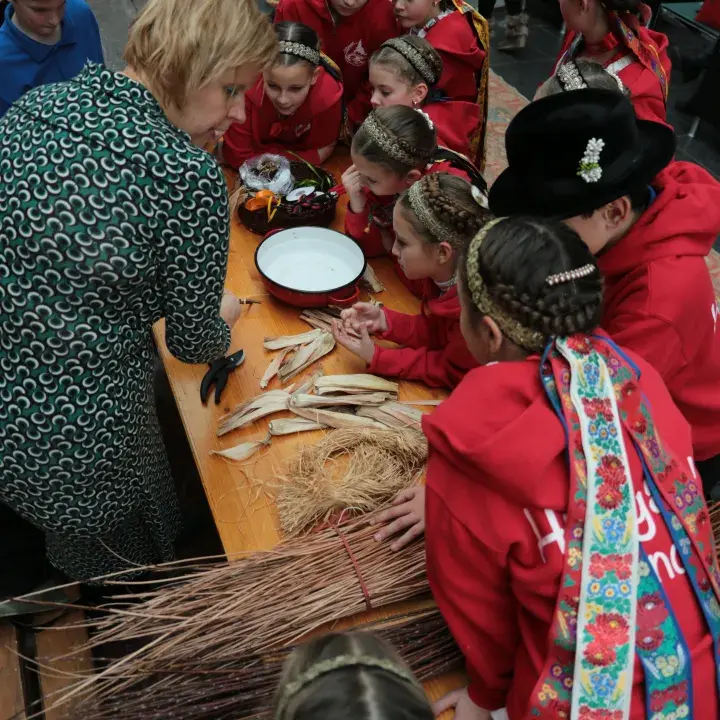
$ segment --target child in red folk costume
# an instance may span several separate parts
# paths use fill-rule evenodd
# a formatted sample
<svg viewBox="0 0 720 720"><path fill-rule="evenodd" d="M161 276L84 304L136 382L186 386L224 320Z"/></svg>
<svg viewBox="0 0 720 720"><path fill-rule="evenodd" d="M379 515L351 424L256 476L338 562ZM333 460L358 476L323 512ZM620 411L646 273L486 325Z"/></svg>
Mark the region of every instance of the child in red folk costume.
<svg viewBox="0 0 720 720"><path fill-rule="evenodd" d="M665 125L636 119L631 103L617 92L584 88L535 101L514 118L506 133L506 150L510 163L489 192L490 207L494 214L560 218L577 231L596 257L606 284L603 327L618 343L639 354L659 371L674 401L692 427L694 456L708 496L720 479L720 340L717 302L705 259L720 232L720 183L694 163L670 162L675 150L674 133Z"/></svg>
<svg viewBox="0 0 720 720"><path fill-rule="evenodd" d="M284 22L275 26L279 41L279 54L277 63L263 74L246 96L246 121L242 124L234 123L224 135L223 155L226 162L235 167L242 165L248 158L265 153L284 154L292 158L291 152L314 164L319 164L331 155L339 136L342 124L342 83L333 75L334 70L322 58L316 33L301 23Z"/></svg>
<svg viewBox="0 0 720 720"><path fill-rule="evenodd" d="M488 101L489 65L486 61L489 45L489 31L487 21L469 5L461 0L392 0L399 25L404 31L426 39L436 50L442 59L443 67L438 86L450 99L474 103L478 106L483 129L487 124ZM484 158L484 130L482 136L473 143L469 157ZM485 162L478 162L478 167L483 170Z"/></svg>
<svg viewBox="0 0 720 720"><path fill-rule="evenodd" d="M444 150L438 150L434 126L426 114L404 106L392 106L373 110L355 135L351 147L352 164L341 178L349 199L344 231L359 244L367 258L391 254L395 240L392 226L394 206L398 196L424 175L433 172L449 172L470 180L484 193L485 187L483 178L467 159ZM423 297L424 282L410 281L392 255L399 278L417 297Z"/></svg>
<svg viewBox="0 0 720 720"><path fill-rule="evenodd" d="M384 41L397 35L399 31L389 0L280 0L275 12L275 22L292 21L303 23L313 29L320 38L322 51L336 63L341 72L344 89L344 96L349 122L356 125L360 124L370 110L368 76L368 60Z"/></svg>
<svg viewBox="0 0 720 720"><path fill-rule="evenodd" d="M636 113L640 119L666 123L666 105L669 87L671 64L667 52L669 39L663 34L650 30L646 27L651 15L649 7L635 0L560 0L560 7L568 30L556 66L556 70L569 60L580 58L595 60L619 77L625 87L629 90Z"/></svg>
<svg viewBox="0 0 720 720"><path fill-rule="evenodd" d="M417 36L407 35L386 41L370 60L369 78L373 90L371 101L373 108L400 105L423 109L433 122L436 131L438 145L449 148L470 158L472 144L477 147L480 136L483 118L477 104L465 101L451 100L437 87L442 71L442 58L426 40ZM473 161L477 164L482 158L473 157Z"/></svg>
<svg viewBox="0 0 720 720"><path fill-rule="evenodd" d="M395 240L392 251L405 275L412 280L424 282L423 304L421 315L408 315L367 303L359 303L341 313L341 322L333 325L333 335L337 341L369 364L368 372L378 375L420 380L432 387L455 387L470 368L477 365L469 352L459 327L460 308L455 281L458 254L466 238L475 234L489 218L489 212L475 200L472 186L461 178L444 173L433 173L414 183L395 205L393 221ZM404 347L400 348L379 347L370 337L370 333Z"/></svg>
<svg viewBox="0 0 720 720"><path fill-rule="evenodd" d="M658 373L648 364L616 345L597 326L602 312L603 282L591 253L571 228L553 221L505 217L487 224L471 242L460 267L461 328L479 367L469 372L447 401L422 422L429 446L425 533L428 579L435 599L465 657L469 685L436 703L436 712L455 705L455 720L488 720L491 711L505 707L510 720L575 718L584 720L717 719L720 618L720 580L709 515L692 462L691 429L673 403Z"/></svg>

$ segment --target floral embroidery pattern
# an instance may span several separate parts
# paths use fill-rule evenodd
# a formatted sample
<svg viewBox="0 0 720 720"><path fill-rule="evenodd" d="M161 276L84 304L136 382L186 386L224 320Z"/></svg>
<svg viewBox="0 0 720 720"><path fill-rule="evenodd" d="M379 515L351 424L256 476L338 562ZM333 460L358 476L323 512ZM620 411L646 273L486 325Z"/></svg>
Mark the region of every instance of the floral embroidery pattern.
<svg viewBox="0 0 720 720"><path fill-rule="evenodd" d="M637 385L637 369L605 337L576 336L551 343L542 364L541 376L548 396L567 431L571 478L566 530L566 563L551 631L552 641L547 663L531 700L530 717L541 718L567 717L594 720L624 720L628 717L635 653L643 663L650 720L674 720L692 716L690 663L687 648L659 579L637 539L634 496L622 435L623 427L631 434L633 450L645 461L645 480L677 549L712 634L717 657L720 635L720 605L717 592L718 572L708 515L697 483L685 467L666 454Z"/></svg>

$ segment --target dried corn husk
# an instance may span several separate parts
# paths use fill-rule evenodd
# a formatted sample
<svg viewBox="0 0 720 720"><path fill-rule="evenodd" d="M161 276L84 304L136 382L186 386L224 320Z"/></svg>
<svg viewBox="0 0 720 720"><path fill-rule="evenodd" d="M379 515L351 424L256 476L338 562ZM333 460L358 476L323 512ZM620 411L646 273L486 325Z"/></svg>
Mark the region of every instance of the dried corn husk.
<svg viewBox="0 0 720 720"><path fill-rule="evenodd" d="M391 396L387 393L370 393L348 394L341 396L322 396L307 394L302 394L294 393L291 401L294 406L302 408L323 407L327 407L343 405L362 406L379 406L388 401Z"/></svg>
<svg viewBox="0 0 720 720"><path fill-rule="evenodd" d="M409 406L437 406L441 404L445 400L437 399L427 399L429 400L409 401L404 401L402 404Z"/></svg>
<svg viewBox="0 0 720 720"><path fill-rule="evenodd" d="M388 402L376 407L359 407L357 412L358 416L371 418L389 427L399 429L409 427L415 427L419 429L423 413L402 403L396 402Z"/></svg>
<svg viewBox="0 0 720 720"><path fill-rule="evenodd" d="M277 350L294 347L310 343L318 337L323 331L316 329L304 333L273 338L265 338L264 343L264 348L270 350Z"/></svg>
<svg viewBox="0 0 720 720"><path fill-rule="evenodd" d="M321 367L317 372L314 373L311 377L298 387L292 395L307 394L312 392L314 388L316 380L324 375L324 371Z"/></svg>
<svg viewBox="0 0 720 720"><path fill-rule="evenodd" d="M384 286L377 276L374 270L368 262L362 278L363 283L371 292L376 293L386 290Z"/></svg>
<svg viewBox="0 0 720 720"><path fill-rule="evenodd" d="M332 321L338 319L340 315L340 311L334 311L330 309L324 310L304 310L300 318L313 327L317 329L321 329L329 333L332 332ZM360 336L350 328L346 328L348 334L358 337Z"/></svg>
<svg viewBox="0 0 720 720"><path fill-rule="evenodd" d="M289 391L281 390L273 390L259 395L244 403L227 415L221 418L216 435L221 436L231 431L245 426L263 417L286 409L290 396Z"/></svg>
<svg viewBox="0 0 720 720"><path fill-rule="evenodd" d="M341 388L341 392L349 392L353 390L360 390L364 392L386 392L397 396L399 387L397 382L392 381L369 374L355 374L351 375L329 375L318 379L315 384L316 392L321 395L329 393L328 388L333 388L332 392L338 392L337 388Z"/></svg>
<svg viewBox="0 0 720 720"><path fill-rule="evenodd" d="M276 498L281 527L286 535L295 535L346 510L366 512L376 509L394 497L401 490L417 482L424 469L427 456L427 443L422 433L415 430L396 430L367 428L359 429L354 428L330 431L318 443L301 448L295 460L290 463L286 475L280 478L282 483Z"/></svg>
<svg viewBox="0 0 720 720"><path fill-rule="evenodd" d="M308 431L318 430L326 428L327 426L299 417L292 418L283 418L270 421L269 426L270 435L275 436L279 436Z"/></svg>
<svg viewBox="0 0 720 720"><path fill-rule="evenodd" d="M271 441L271 434L269 434L262 440L245 442L233 447L221 451L213 450L209 451L211 455L217 455L233 461L244 461L251 457L261 449L268 446Z"/></svg>
<svg viewBox="0 0 720 720"><path fill-rule="evenodd" d="M278 374L280 381L284 383L293 378L319 359L332 351L335 347L335 341L332 335L328 333L323 333L309 344L301 347L292 357L292 359L286 359L280 367Z"/></svg>
<svg viewBox="0 0 720 720"><path fill-rule="evenodd" d="M293 348L288 346L275 356L269 365L260 381L260 388L265 389L270 382L277 374L281 365L283 362L287 354L291 352Z"/></svg>
<svg viewBox="0 0 720 720"><path fill-rule="evenodd" d="M339 429L358 428L373 428L386 429L384 425L376 421L366 417L359 417L350 413L334 411L325 409L307 408L298 408L291 403L289 409L295 414L301 417L326 426Z"/></svg>

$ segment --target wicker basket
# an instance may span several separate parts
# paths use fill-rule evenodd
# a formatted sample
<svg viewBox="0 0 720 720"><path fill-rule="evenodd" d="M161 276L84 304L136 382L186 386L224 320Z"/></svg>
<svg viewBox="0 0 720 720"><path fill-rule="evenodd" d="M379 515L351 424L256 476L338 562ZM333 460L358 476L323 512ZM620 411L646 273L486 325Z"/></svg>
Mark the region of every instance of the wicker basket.
<svg viewBox="0 0 720 720"><path fill-rule="evenodd" d="M309 225L329 227L335 219L337 202L337 196L326 194L307 207L301 206L297 203L285 203L284 198L276 210L270 221L265 208L255 211L245 209L244 203L239 205L237 210L241 223L252 232L260 235L264 235L273 230ZM292 162L291 169L296 182L318 179L309 166L301 162ZM320 189L326 191L335 185L335 179L333 175L321 167L314 166L315 173L321 177Z"/></svg>

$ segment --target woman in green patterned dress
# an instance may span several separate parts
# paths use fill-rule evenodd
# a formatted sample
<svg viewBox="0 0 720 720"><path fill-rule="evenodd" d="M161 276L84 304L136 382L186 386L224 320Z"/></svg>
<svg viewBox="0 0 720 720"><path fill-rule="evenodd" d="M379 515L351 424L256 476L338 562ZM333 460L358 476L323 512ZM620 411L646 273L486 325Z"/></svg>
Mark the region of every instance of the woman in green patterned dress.
<svg viewBox="0 0 720 720"><path fill-rule="evenodd" d="M165 317L167 347L178 359L190 363L205 363L225 354L240 306L231 294L223 294L229 235L227 195L223 172L202 146L232 122L244 122L244 90L277 55L275 33L253 0L151 0L132 27L126 52L127 70L117 74L91 63L72 81L38 88L17 101L0 124L0 500L44 533L50 562L74 579L83 580L142 564L171 560L180 515L154 408L152 325Z"/></svg>

